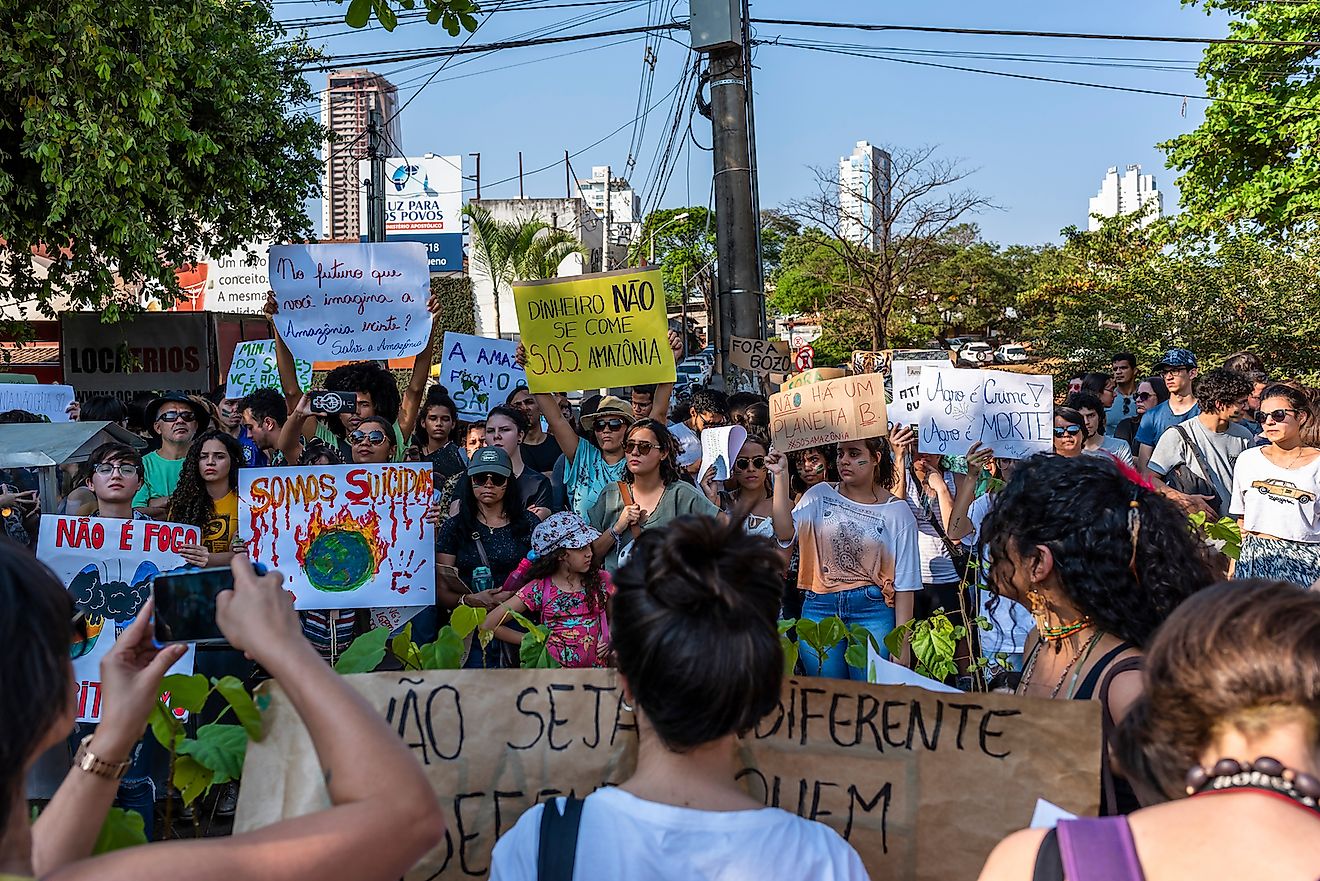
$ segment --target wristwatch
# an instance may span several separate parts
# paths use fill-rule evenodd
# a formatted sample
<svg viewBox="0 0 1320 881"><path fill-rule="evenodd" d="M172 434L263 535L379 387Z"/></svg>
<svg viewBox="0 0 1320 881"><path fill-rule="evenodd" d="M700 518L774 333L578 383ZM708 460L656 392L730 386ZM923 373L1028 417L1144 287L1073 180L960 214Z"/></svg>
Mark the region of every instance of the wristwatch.
<svg viewBox="0 0 1320 881"><path fill-rule="evenodd" d="M74 765L83 771L105 779L117 781L123 778L131 765L131 758L120 762L108 762L98 757L89 750L88 745L94 735L89 734L83 738L74 758Z"/></svg>

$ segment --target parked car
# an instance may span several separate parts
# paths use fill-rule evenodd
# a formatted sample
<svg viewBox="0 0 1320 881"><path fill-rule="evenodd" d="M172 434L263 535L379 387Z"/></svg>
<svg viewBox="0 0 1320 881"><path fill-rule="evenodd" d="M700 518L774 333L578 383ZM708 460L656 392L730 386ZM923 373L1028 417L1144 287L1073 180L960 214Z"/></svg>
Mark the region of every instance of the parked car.
<svg viewBox="0 0 1320 881"><path fill-rule="evenodd" d="M994 351L986 342L967 342L957 349L957 363L975 367L979 367L991 363L995 360Z"/></svg>
<svg viewBox="0 0 1320 881"><path fill-rule="evenodd" d="M963 346L973 340L965 337L955 337L940 341L943 348L955 353Z"/></svg>
<svg viewBox="0 0 1320 881"><path fill-rule="evenodd" d="M687 360L677 365L677 379L676 384L687 385L704 385L709 378L709 374L702 363Z"/></svg>
<svg viewBox="0 0 1320 881"><path fill-rule="evenodd" d="M1029 360L1029 356L1024 347L1018 344L1007 344L1000 347L994 351L994 362L998 364L1018 364L1025 363Z"/></svg>

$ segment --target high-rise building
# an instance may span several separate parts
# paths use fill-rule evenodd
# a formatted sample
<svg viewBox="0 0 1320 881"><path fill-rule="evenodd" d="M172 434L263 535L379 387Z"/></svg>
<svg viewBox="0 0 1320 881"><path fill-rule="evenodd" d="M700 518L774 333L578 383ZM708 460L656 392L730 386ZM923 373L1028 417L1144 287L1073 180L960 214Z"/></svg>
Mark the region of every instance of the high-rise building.
<svg viewBox="0 0 1320 881"><path fill-rule="evenodd" d="M619 266L626 257L627 249L641 232L642 221L640 197L625 178L611 178L609 166L593 166L591 179L577 181L579 190L585 202L601 219L605 219L607 191L611 210L610 224L611 254L611 265Z"/></svg>
<svg viewBox="0 0 1320 881"><path fill-rule="evenodd" d="M1109 167L1098 195L1089 200L1088 230L1094 231L1101 227L1101 219L1141 212L1139 224L1145 227L1163 215L1163 196L1157 188L1153 174L1141 174L1142 166L1138 164L1129 164L1121 176L1117 167Z"/></svg>
<svg viewBox="0 0 1320 881"><path fill-rule="evenodd" d="M839 159L839 174L840 231L844 238L875 251L879 250L883 236L883 219L891 213L892 162L890 154L864 141L858 141L851 156Z"/></svg>
<svg viewBox="0 0 1320 881"><path fill-rule="evenodd" d="M384 150L386 156L404 156L399 119L396 87L379 74L363 69L332 71L328 77L328 88L322 96L322 122L336 137L334 141L325 145L325 171L323 196L322 237L326 239L358 239L360 230L359 201L362 184L359 171L359 160L367 158L369 110L380 110L385 123Z"/></svg>

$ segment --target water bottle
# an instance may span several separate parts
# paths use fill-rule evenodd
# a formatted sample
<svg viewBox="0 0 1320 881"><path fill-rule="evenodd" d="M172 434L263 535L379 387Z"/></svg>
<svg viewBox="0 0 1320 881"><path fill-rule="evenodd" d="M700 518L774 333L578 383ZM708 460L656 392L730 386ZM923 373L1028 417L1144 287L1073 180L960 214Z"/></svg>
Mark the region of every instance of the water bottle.
<svg viewBox="0 0 1320 881"><path fill-rule="evenodd" d="M486 566L479 566L474 569L472 575L472 589L474 593L478 593L493 589L494 585L491 570Z"/></svg>

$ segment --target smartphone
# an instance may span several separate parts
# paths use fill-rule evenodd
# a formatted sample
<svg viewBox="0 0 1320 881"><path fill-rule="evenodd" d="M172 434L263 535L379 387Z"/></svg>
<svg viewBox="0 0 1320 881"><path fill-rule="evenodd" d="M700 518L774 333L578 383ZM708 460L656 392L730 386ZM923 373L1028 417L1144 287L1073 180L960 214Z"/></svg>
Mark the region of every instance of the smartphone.
<svg viewBox="0 0 1320 881"><path fill-rule="evenodd" d="M357 407L357 393L349 392L321 390L310 392L309 405L312 414L325 415L349 414L355 412Z"/></svg>
<svg viewBox="0 0 1320 881"><path fill-rule="evenodd" d="M152 580L151 586L154 602L153 625L153 641L157 648L174 643L221 644L227 643L216 622L216 598L221 591L233 589L233 575L229 566L157 574Z"/></svg>

